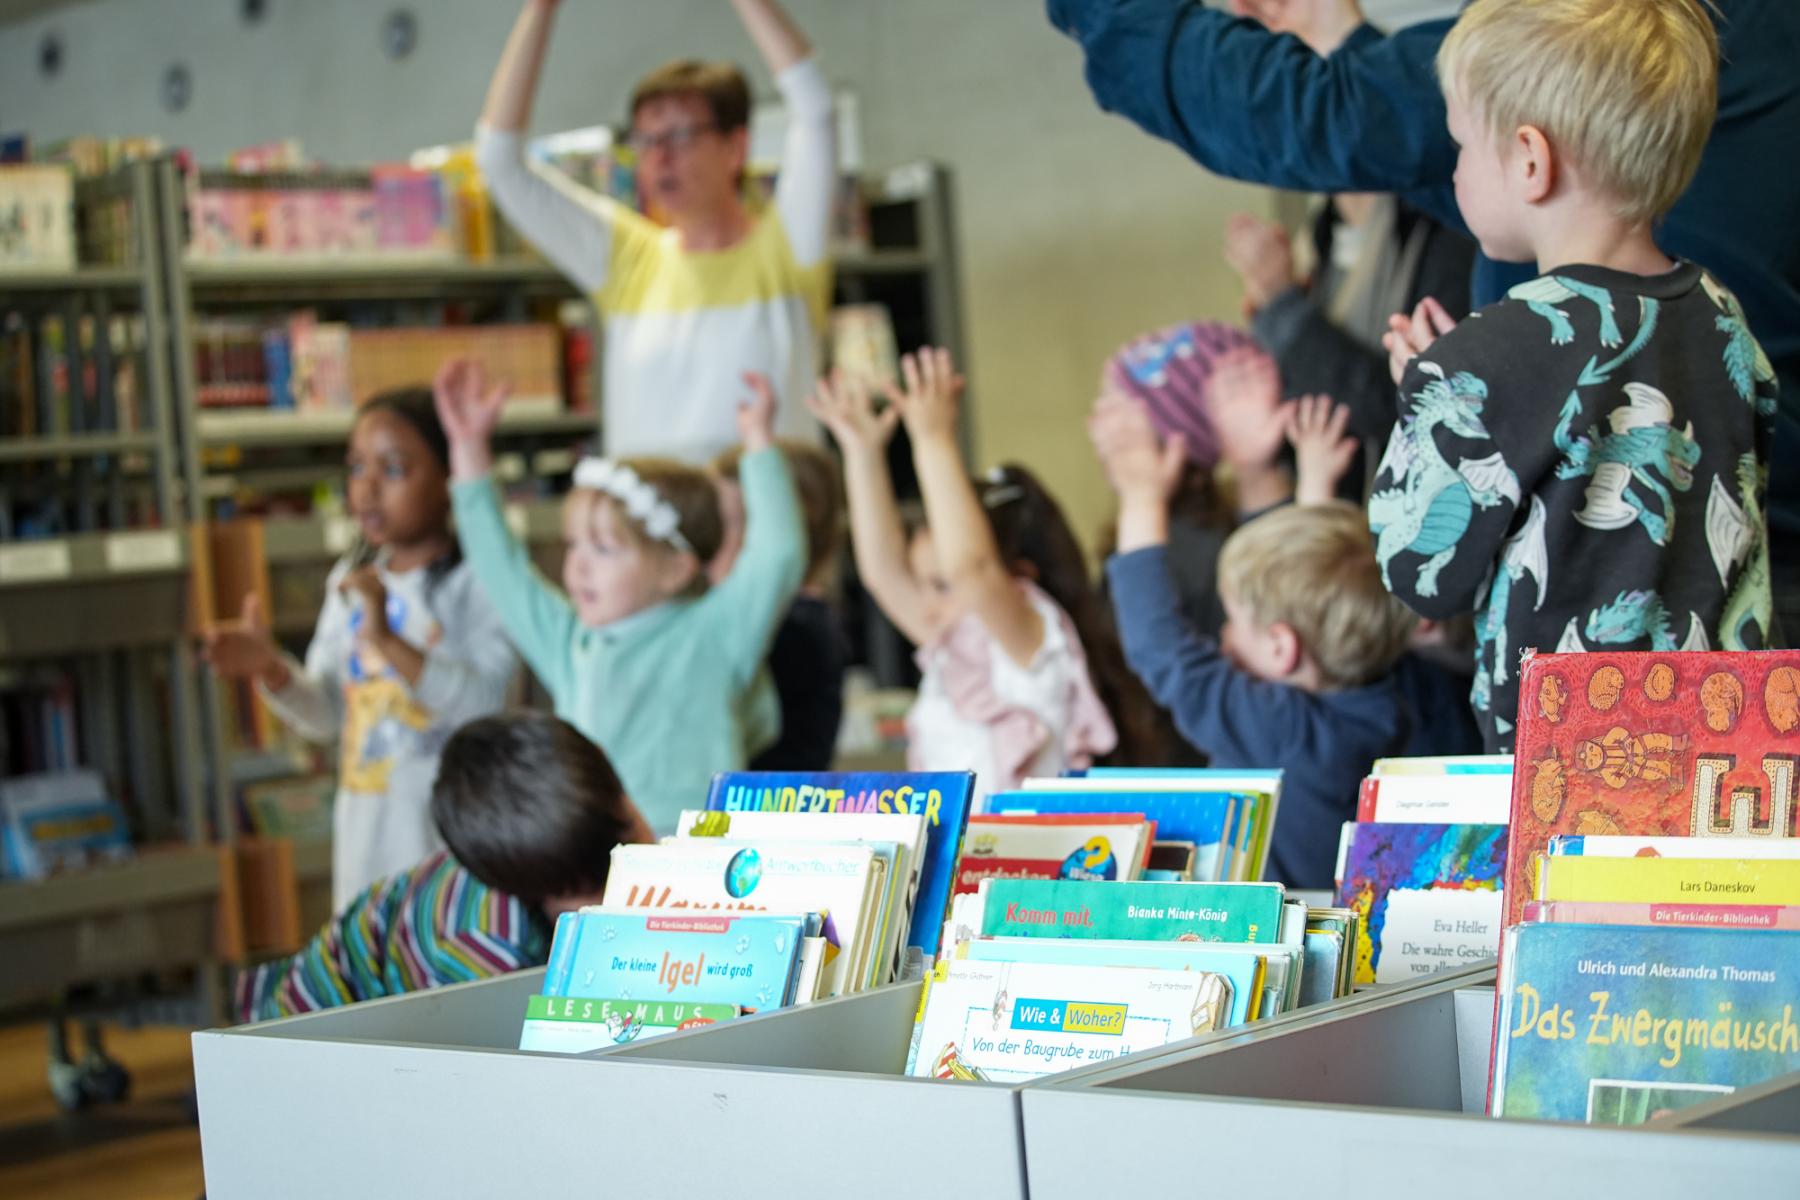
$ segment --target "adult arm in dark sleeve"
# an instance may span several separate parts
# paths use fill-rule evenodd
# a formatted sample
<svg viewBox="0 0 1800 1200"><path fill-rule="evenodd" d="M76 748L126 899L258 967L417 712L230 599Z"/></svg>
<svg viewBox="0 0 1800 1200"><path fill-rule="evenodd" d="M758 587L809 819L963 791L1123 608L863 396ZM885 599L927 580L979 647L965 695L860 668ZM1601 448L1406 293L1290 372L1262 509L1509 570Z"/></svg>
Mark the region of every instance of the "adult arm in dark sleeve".
<svg viewBox="0 0 1800 1200"><path fill-rule="evenodd" d="M1360 33L1327 59L1317 56L1298 39L1187 0L1046 0L1050 21L1080 44L1086 57L1086 78L1100 106L1173 143L1216 174L1276 187L1319 192L1364 191L1395 192L1441 221L1461 229L1452 187L1456 152L1445 125L1444 103L1435 74L1436 52L1452 21L1424 22L1383 38Z"/></svg>

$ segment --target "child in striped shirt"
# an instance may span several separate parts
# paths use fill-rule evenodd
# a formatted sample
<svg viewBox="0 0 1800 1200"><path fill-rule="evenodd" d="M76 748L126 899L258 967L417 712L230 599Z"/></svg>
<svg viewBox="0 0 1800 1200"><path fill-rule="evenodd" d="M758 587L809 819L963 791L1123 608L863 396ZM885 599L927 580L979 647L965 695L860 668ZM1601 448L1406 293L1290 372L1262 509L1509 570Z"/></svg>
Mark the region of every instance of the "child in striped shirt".
<svg viewBox="0 0 1800 1200"><path fill-rule="evenodd" d="M377 882L353 899L298 953L242 973L236 982L234 1010L241 1021L263 1020L444 985L496 976L546 962L554 915L600 901L613 846L622 841L650 841L650 833L602 752L567 723L544 713L520 712L480 719L459 730L444 747L431 801L432 818L449 849Z"/></svg>

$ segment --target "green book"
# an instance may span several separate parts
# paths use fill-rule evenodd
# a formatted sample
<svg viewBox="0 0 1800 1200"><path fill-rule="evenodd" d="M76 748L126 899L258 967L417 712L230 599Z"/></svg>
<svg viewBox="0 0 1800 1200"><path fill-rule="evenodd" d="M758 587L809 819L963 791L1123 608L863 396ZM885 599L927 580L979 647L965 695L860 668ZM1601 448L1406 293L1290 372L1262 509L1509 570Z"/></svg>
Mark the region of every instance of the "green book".
<svg viewBox="0 0 1800 1200"><path fill-rule="evenodd" d="M604 1048L679 1030L736 1018L743 1010L730 1004L688 1002L675 998L642 1000L622 998L598 999L534 995L529 997L526 1018L521 1031L520 1049L562 1053L579 1053Z"/></svg>
<svg viewBox="0 0 1800 1200"><path fill-rule="evenodd" d="M1151 941L1190 940L1273 944L1279 940L1285 889L1277 883L1035 880L995 880L984 882L981 933L986 936L1065 937Z"/></svg>

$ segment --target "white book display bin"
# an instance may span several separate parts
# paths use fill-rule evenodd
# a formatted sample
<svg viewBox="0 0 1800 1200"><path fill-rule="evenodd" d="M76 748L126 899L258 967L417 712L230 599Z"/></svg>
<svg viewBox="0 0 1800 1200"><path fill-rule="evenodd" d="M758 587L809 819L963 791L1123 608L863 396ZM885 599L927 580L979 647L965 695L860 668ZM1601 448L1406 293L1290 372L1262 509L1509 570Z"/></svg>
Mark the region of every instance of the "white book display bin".
<svg viewBox="0 0 1800 1200"><path fill-rule="evenodd" d="M1108 1195L1158 1195L1177 1180L1203 1181L1208 1195L1328 1195L1343 1191L1347 1179L1403 1197L1450 1189L1462 1200L1533 1195L1691 1199L1696 1195L1779 1195L1800 1175L1800 1138L1745 1129L1794 1130L1800 1083L1793 1077L1634 1129L1492 1119L1483 1114L1490 1052L1494 970L1490 964L1428 977L1188 1044L1058 1075L1021 1092L1029 1191L1034 1200L1087 1199L1100 1168ZM1130 1131L1132 1152L1093 1158L1100 1131Z"/></svg>
<svg viewBox="0 0 1800 1200"><path fill-rule="evenodd" d="M727 1189L734 1199L828 1194L918 1200L923 1164L956 1169L958 1190L996 1200L1025 1196L1018 1087L909 1079L903 1074L921 983L907 983L573 1057L515 1050L528 998L542 988L542 969L256 1025L195 1034L193 1044L208 1197L595 1195L679 1196ZM959 1152L943 1158L928 1148L942 1136L954 1137Z"/></svg>

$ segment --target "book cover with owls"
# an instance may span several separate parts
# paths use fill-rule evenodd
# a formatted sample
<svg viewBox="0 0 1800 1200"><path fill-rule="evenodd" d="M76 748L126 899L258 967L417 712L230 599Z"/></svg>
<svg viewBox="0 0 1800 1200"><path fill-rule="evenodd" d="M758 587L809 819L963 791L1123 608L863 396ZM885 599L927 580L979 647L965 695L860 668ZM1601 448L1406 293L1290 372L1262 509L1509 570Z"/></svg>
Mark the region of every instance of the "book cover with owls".
<svg viewBox="0 0 1800 1200"><path fill-rule="evenodd" d="M1758 839L1796 836L1796 760L1800 758L1800 651L1538 654L1523 662L1506 886L1507 925L1518 922L1523 905L1533 896L1536 867L1553 835Z"/></svg>

